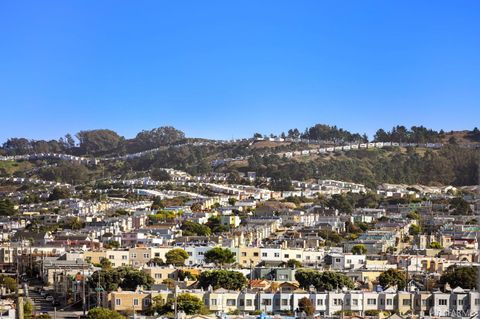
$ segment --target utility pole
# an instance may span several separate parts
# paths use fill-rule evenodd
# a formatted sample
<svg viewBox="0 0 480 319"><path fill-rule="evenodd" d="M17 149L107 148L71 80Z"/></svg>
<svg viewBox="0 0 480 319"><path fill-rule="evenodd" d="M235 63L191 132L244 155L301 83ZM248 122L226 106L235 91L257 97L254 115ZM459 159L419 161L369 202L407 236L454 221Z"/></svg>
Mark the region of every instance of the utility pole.
<svg viewBox="0 0 480 319"><path fill-rule="evenodd" d="M82 268L83 273L82 276L82 280L83 284L82 291L82 298L83 306L82 304L83 312L83 316L87 315L86 314L86 287L85 270L85 266L83 263Z"/></svg>
<svg viewBox="0 0 480 319"><path fill-rule="evenodd" d="M178 315L178 311L177 298L177 282L175 282L174 287L174 317L175 315L174 319L177 319Z"/></svg>

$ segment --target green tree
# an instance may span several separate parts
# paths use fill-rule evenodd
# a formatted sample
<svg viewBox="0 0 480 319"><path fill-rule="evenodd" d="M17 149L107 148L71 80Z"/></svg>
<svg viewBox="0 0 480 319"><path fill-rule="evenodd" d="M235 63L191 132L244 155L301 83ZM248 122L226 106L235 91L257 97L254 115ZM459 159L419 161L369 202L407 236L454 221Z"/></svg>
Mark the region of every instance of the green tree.
<svg viewBox="0 0 480 319"><path fill-rule="evenodd" d="M443 249L443 246L438 242L431 242L429 246L432 249Z"/></svg>
<svg viewBox="0 0 480 319"><path fill-rule="evenodd" d="M447 282L452 288L461 287L465 289L473 289L476 287L478 272L478 268L473 266L460 267L454 266L450 266L442 275L440 279L440 284L445 285Z"/></svg>
<svg viewBox="0 0 480 319"><path fill-rule="evenodd" d="M184 312L188 315L203 313L205 306L202 300L196 296L188 293L182 293L177 296L177 309ZM166 312L171 311L174 301L172 298L167 303L165 307Z"/></svg>
<svg viewBox="0 0 480 319"><path fill-rule="evenodd" d="M247 284L247 280L243 274L239 272L235 271L221 270L216 270L212 271L204 271L200 274L199 279L199 285L204 289L208 289L209 286L211 286L215 289L222 288L230 290L240 290L244 288Z"/></svg>
<svg viewBox="0 0 480 319"><path fill-rule="evenodd" d="M32 318L33 311L34 309L33 305L29 301L25 301L23 304L23 308L24 316L25 319L29 319Z"/></svg>
<svg viewBox="0 0 480 319"><path fill-rule="evenodd" d="M399 290L400 290L404 289L406 282L406 277L405 273L400 271L396 269L388 269L388 270L381 273L378 279L381 286L384 287L391 287L396 285Z"/></svg>
<svg viewBox="0 0 480 319"><path fill-rule="evenodd" d="M299 261L295 259L289 259L286 263L287 267L292 268L300 268L302 267L302 263Z"/></svg>
<svg viewBox="0 0 480 319"><path fill-rule="evenodd" d="M87 319L126 319L125 317L121 315L117 312L106 308L96 307L97 308L93 308L88 311Z"/></svg>
<svg viewBox="0 0 480 319"><path fill-rule="evenodd" d="M176 266L183 266L185 263L185 259L186 261L189 257L188 253L184 250L179 248L176 248L169 251L165 254L166 259L166 263L169 264Z"/></svg>
<svg viewBox="0 0 480 319"><path fill-rule="evenodd" d="M227 248L224 249L220 247L215 247L205 252L204 257L206 263L213 263L217 265L218 266L223 266L235 262L235 256L233 252L232 252Z"/></svg>
<svg viewBox="0 0 480 319"><path fill-rule="evenodd" d="M336 272L330 271L320 272L315 270L309 269L300 269L295 273L295 278L299 283L302 288L307 289L312 285L318 290L323 291L329 291L344 287L351 289L355 288L354 287L354 283L350 278L343 274Z"/></svg>
<svg viewBox="0 0 480 319"><path fill-rule="evenodd" d="M154 168L151 172L151 174L150 174L153 180L160 181L170 181L171 179L171 177L169 173L165 170L164 169Z"/></svg>
<svg viewBox="0 0 480 319"><path fill-rule="evenodd" d="M409 229L409 234L413 236L417 235L421 233L421 227L417 225L413 224L415 225L411 225Z"/></svg>
<svg viewBox="0 0 480 319"><path fill-rule="evenodd" d="M352 247L351 252L356 255L363 255L367 253L367 249L365 245L363 244L357 244Z"/></svg>
<svg viewBox="0 0 480 319"><path fill-rule="evenodd" d="M52 192L49 196L48 199L50 201L69 198L71 195L70 191L68 188L64 187L55 187L56 188L53 188Z"/></svg>
<svg viewBox="0 0 480 319"><path fill-rule="evenodd" d="M149 289L154 282L153 278L151 276L140 270L129 267L120 267L113 269L108 269L108 268L97 271L92 274L92 279L89 283L91 288L96 289L98 282L102 288L107 291L113 291L118 289L118 287L128 291L134 291L138 286L142 286Z"/></svg>
<svg viewBox="0 0 480 319"><path fill-rule="evenodd" d="M16 290L17 286L16 281L14 278L4 275L0 275L0 286L1 286L5 287L8 291L12 292Z"/></svg>
<svg viewBox="0 0 480 319"><path fill-rule="evenodd" d="M353 206L351 202L349 201L345 195L334 194L330 199L328 202L328 206L335 209L338 209L340 212L350 214L353 212Z"/></svg>
<svg viewBox="0 0 480 319"><path fill-rule="evenodd" d="M211 230L208 226L200 224L195 222L189 221L184 221L181 227L183 236L207 236L211 235Z"/></svg>
<svg viewBox="0 0 480 319"><path fill-rule="evenodd" d="M0 216L9 216L16 215L14 214L18 211L15 208L13 203L8 199L3 199L5 200L0 200Z"/></svg>
<svg viewBox="0 0 480 319"><path fill-rule="evenodd" d="M298 302L298 306L299 310L305 312L305 313L307 316L311 316L314 314L315 310L315 308L312 302L309 298L305 297L303 298L301 298Z"/></svg>

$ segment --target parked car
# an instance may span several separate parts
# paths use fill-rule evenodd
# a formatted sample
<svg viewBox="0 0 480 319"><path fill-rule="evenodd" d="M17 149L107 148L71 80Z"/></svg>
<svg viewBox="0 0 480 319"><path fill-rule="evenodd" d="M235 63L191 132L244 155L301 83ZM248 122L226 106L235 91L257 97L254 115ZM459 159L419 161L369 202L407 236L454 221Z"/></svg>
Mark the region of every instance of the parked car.
<svg viewBox="0 0 480 319"><path fill-rule="evenodd" d="M45 299L48 301L54 301L54 300L53 296L49 295L48 296L47 295Z"/></svg>

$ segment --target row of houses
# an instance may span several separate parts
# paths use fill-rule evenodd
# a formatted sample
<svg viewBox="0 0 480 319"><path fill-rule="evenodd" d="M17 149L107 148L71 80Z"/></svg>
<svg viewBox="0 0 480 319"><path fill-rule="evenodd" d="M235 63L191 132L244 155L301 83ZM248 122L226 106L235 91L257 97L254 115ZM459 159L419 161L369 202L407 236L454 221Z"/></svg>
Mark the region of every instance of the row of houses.
<svg viewBox="0 0 480 319"><path fill-rule="evenodd" d="M235 310L246 313L260 310L266 313L277 314L292 314L299 309L299 301L304 298L309 299L314 307L317 315L327 317L337 316L343 312L352 312L362 316L371 311L383 311L391 313L417 315L421 317L428 316L436 316L441 317L454 315L459 317L468 316L472 317L477 314L480 306L480 294L476 291L465 290L459 287L447 292L436 291L432 292L418 291L413 292L401 291L391 288L384 291L369 291L341 290L325 292L318 292L313 289L307 291L300 289L296 285L288 284L281 285L277 291L257 291L253 290L231 291L222 288L215 290L210 288L206 291L200 290L179 290L178 293L187 293L196 296L201 299L210 311L224 313ZM141 312L149 309L153 299L166 302L168 298L174 297L172 292L168 291L116 291L109 294L108 299L108 308L124 313L134 311Z"/></svg>

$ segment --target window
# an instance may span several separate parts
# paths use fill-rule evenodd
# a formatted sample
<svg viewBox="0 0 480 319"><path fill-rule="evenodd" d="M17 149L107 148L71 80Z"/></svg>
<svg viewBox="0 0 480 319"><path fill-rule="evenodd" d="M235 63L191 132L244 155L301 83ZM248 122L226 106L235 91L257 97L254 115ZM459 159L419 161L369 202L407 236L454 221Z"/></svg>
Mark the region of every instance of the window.
<svg viewBox="0 0 480 319"><path fill-rule="evenodd" d="M132 253L131 256L132 258L136 258L136 256L137 258L136 253Z"/></svg>
<svg viewBox="0 0 480 319"><path fill-rule="evenodd" d="M280 253L274 253L274 257L278 258L279 256L280 258Z"/></svg>
<svg viewBox="0 0 480 319"><path fill-rule="evenodd" d="M267 257L267 253L265 252L263 252L262 255L262 257Z"/></svg>
<svg viewBox="0 0 480 319"><path fill-rule="evenodd" d="M133 299L133 304L134 306L138 306L139 302L138 304L138 299Z"/></svg>
<svg viewBox="0 0 480 319"><path fill-rule="evenodd" d="M323 306L324 302L323 304L323 299L317 299L317 305L319 306Z"/></svg>
<svg viewBox="0 0 480 319"><path fill-rule="evenodd" d="M288 306L289 304L289 300L287 299L282 299L282 306Z"/></svg>
<svg viewBox="0 0 480 319"><path fill-rule="evenodd" d="M268 306L272 305L272 303L271 299L263 299L262 301L262 305L264 305Z"/></svg>
<svg viewBox="0 0 480 319"><path fill-rule="evenodd" d="M210 303L212 306L216 306L217 304L217 299L211 299Z"/></svg>
<svg viewBox="0 0 480 319"><path fill-rule="evenodd" d="M339 258L335 258L335 262L338 263L342 262L341 261L341 259Z"/></svg>
<svg viewBox="0 0 480 319"><path fill-rule="evenodd" d="M202 251L198 252L199 257L200 256L203 256L205 254L203 253L205 252Z"/></svg>
<svg viewBox="0 0 480 319"><path fill-rule="evenodd" d="M301 259L301 255L299 254L297 254L296 257L297 259Z"/></svg>
<svg viewBox="0 0 480 319"><path fill-rule="evenodd" d="M120 306L121 304L121 299L115 299L115 304L116 306Z"/></svg>
<svg viewBox="0 0 480 319"><path fill-rule="evenodd" d="M188 255L191 256L192 256L192 252L188 252Z"/></svg>
<svg viewBox="0 0 480 319"><path fill-rule="evenodd" d="M384 305L384 299L380 299L380 305Z"/></svg>
<svg viewBox="0 0 480 319"><path fill-rule="evenodd" d="M284 258L289 258L289 254L284 254Z"/></svg>
<svg viewBox="0 0 480 319"><path fill-rule="evenodd" d="M252 299L247 299L246 301L246 305L249 307L251 307L253 303L252 304Z"/></svg>
<svg viewBox="0 0 480 319"><path fill-rule="evenodd" d="M438 305L442 305L446 306L448 304L447 299L439 299L438 301Z"/></svg>
<svg viewBox="0 0 480 319"><path fill-rule="evenodd" d="M162 278L162 274L161 273L157 273L154 275L155 279L161 279Z"/></svg>
<svg viewBox="0 0 480 319"><path fill-rule="evenodd" d="M341 305L343 304L343 300L341 299L336 298L332 301L334 301L334 305Z"/></svg>
<svg viewBox="0 0 480 319"><path fill-rule="evenodd" d="M160 257L160 253L155 253L154 256L156 257Z"/></svg>
<svg viewBox="0 0 480 319"><path fill-rule="evenodd" d="M404 305L402 306L407 306L411 305L411 300L409 299L403 299L402 304Z"/></svg>
<svg viewBox="0 0 480 319"><path fill-rule="evenodd" d="M393 305L393 299L386 299L386 304L389 305Z"/></svg>
<svg viewBox="0 0 480 319"><path fill-rule="evenodd" d="M352 305L354 306L358 306L358 299L352 299Z"/></svg>
<svg viewBox="0 0 480 319"><path fill-rule="evenodd" d="M347 259L346 262L347 264L351 264L352 263L351 259Z"/></svg>
<svg viewBox="0 0 480 319"><path fill-rule="evenodd" d="M245 300L244 299L240 299L239 302L239 306L242 307L245 305Z"/></svg>
<svg viewBox="0 0 480 319"><path fill-rule="evenodd" d="M247 253L246 252L242 252L241 255L242 257L246 257L247 255Z"/></svg>
<svg viewBox="0 0 480 319"><path fill-rule="evenodd" d="M109 259L114 259L114 255L109 255Z"/></svg>
<svg viewBox="0 0 480 319"><path fill-rule="evenodd" d="M236 306L236 300L234 299L227 299L227 306Z"/></svg>
<svg viewBox="0 0 480 319"><path fill-rule="evenodd" d="M306 256L306 260L310 260L310 256Z"/></svg>
<svg viewBox="0 0 480 319"><path fill-rule="evenodd" d="M150 258L149 257L149 254L148 253L144 253L143 257L146 259Z"/></svg>
<svg viewBox="0 0 480 319"><path fill-rule="evenodd" d="M367 305L376 305L376 299L372 298L368 298L367 301Z"/></svg>
<svg viewBox="0 0 480 319"><path fill-rule="evenodd" d="M458 301L458 305L461 306L464 304L464 300L463 299L459 299Z"/></svg>
<svg viewBox="0 0 480 319"><path fill-rule="evenodd" d="M254 252L253 255L254 257L258 257L259 255L259 253L258 252Z"/></svg>
<svg viewBox="0 0 480 319"><path fill-rule="evenodd" d="M127 260L128 258L128 256L126 255L122 255L122 260Z"/></svg>
<svg viewBox="0 0 480 319"><path fill-rule="evenodd" d="M150 304L151 300L149 298L145 298L143 301L144 306L148 307Z"/></svg>

